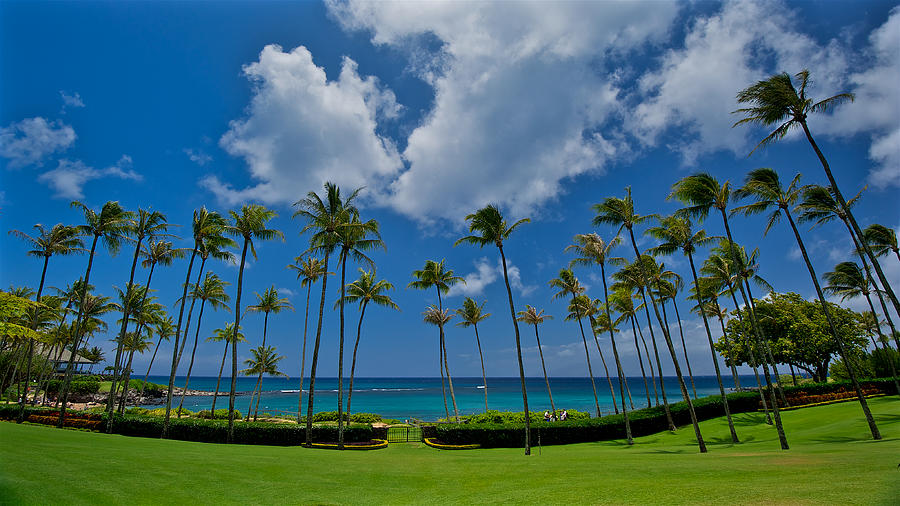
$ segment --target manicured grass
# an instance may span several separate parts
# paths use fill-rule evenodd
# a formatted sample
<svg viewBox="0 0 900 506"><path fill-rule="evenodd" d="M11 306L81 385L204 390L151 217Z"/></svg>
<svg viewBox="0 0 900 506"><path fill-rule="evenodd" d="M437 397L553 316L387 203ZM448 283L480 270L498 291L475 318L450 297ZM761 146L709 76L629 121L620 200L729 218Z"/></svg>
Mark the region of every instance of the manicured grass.
<svg viewBox="0 0 900 506"><path fill-rule="evenodd" d="M621 441L535 448L532 457L524 457L520 449L441 451L418 444L392 444L388 449L365 452L342 452L289 447L232 446L127 437L0 422L0 502L33 504L180 503L204 504L222 502L252 504L310 503L420 504L425 503L637 503L896 504L900 494L900 404L895 395L869 401L886 440L872 442L857 403L845 403L786 412L782 415L792 450L780 451L774 429L762 423L761 414L747 413L736 416L741 444L732 445L723 419L706 421L700 426L711 450L706 456L698 453L688 426L673 434L665 433L639 438L631 448Z"/></svg>

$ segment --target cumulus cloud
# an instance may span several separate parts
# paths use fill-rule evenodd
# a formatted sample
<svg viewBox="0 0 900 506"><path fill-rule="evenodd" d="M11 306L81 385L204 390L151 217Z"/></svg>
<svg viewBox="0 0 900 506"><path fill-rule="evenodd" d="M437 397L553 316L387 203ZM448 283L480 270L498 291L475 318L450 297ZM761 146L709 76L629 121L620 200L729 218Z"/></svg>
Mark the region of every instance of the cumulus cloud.
<svg viewBox="0 0 900 506"><path fill-rule="evenodd" d="M202 167L211 162L213 158L201 150L197 149L189 148L185 148L183 151L188 157L192 162Z"/></svg>
<svg viewBox="0 0 900 506"><path fill-rule="evenodd" d="M324 69L316 65L310 53L303 45L285 53L278 45L268 45L261 51L258 61L243 67L244 74L254 85L254 95L244 118L233 121L218 143L231 155L244 158L255 184L245 188L236 188L211 174L200 182L227 204L253 200L271 203L295 201L329 180L349 189L367 185L377 192L381 180L395 176L403 163L392 141L377 132L378 120L394 118L402 111L392 91L382 87L377 78L360 76L355 62L345 56L337 79L328 80Z"/></svg>
<svg viewBox="0 0 900 506"><path fill-rule="evenodd" d="M476 270L464 276L465 284L458 284L451 287L447 297L460 295L465 296L474 296L483 294L487 286L492 284L499 279L502 280L502 262L498 259L494 265L484 256L475 261ZM511 288L524 295L528 295L538 287L531 285L526 285L522 282L519 268L508 262L507 271Z"/></svg>
<svg viewBox="0 0 900 506"><path fill-rule="evenodd" d="M142 179L141 175L132 170L132 160L128 155L124 155L113 165L102 169L98 169L88 166L79 160L72 161L65 159L59 160L56 168L40 175L37 180L46 184L55 190L55 197L70 199L79 199L84 197L83 188L86 183L93 180L109 177L138 181Z"/></svg>
<svg viewBox="0 0 900 506"><path fill-rule="evenodd" d="M79 93L70 94L64 91L60 91L60 96L63 102L62 112L64 114L67 107L77 108L81 108L86 107Z"/></svg>
<svg viewBox="0 0 900 506"><path fill-rule="evenodd" d="M12 168L19 168L31 165L42 166L47 157L55 153L63 151L71 146L76 139L76 135L72 127L59 121L49 121L43 117L27 118L0 129L0 156L9 160L7 167Z"/></svg>
<svg viewBox="0 0 900 506"><path fill-rule="evenodd" d="M720 12L694 20L686 34L683 47L667 51L662 57L659 68L645 73L639 81L638 104L626 123L627 128L645 145L656 145L663 133L671 133L675 127L679 133L669 146L680 153L684 165L694 165L700 155L725 150L743 157L752 147L748 136L760 134L745 128L732 128L732 124L740 118L726 113L739 108L736 97L737 92L752 83L784 70L795 73L807 67L818 80L811 91L834 88L846 73L847 57L841 45L834 40L823 46L807 35L797 32L798 21L795 14L780 2L765 0L756 2L733 2L725 4Z"/></svg>

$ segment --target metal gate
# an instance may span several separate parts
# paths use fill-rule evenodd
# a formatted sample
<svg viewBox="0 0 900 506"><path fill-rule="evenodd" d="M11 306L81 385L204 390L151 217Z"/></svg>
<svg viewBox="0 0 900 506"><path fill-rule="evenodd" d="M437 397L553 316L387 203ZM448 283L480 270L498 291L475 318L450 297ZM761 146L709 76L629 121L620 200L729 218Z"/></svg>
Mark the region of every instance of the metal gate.
<svg viewBox="0 0 900 506"><path fill-rule="evenodd" d="M420 427L391 427L387 429L387 439L388 443L407 442L422 442L422 431Z"/></svg>

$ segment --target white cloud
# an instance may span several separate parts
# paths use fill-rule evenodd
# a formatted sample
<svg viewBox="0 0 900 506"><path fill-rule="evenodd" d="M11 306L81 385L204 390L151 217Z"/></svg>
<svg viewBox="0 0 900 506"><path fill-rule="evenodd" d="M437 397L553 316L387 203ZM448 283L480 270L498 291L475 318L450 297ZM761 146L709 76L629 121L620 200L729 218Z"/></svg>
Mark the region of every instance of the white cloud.
<svg viewBox="0 0 900 506"><path fill-rule="evenodd" d="M183 151L188 157L191 161L198 165L202 167L209 163L214 159L209 155L202 151L202 150L190 148L185 148Z"/></svg>
<svg viewBox="0 0 900 506"><path fill-rule="evenodd" d="M142 179L141 175L131 169L133 160L127 155L123 155L115 165L100 169L89 167L79 160L72 161L65 159L59 160L57 167L40 175L37 180L44 183L56 190L55 197L70 199L84 198L83 187L89 181L109 177L138 181Z"/></svg>
<svg viewBox="0 0 900 506"><path fill-rule="evenodd" d="M481 257L475 263L476 270L464 276L465 284L460 283L451 287L447 297L460 295L467 296L474 296L483 294L487 286L502 278L502 264L500 258L493 266L487 257ZM517 291L522 295L527 295L536 290L536 286L523 284L519 268L508 262L507 271L511 288Z"/></svg>
<svg viewBox="0 0 900 506"><path fill-rule="evenodd" d="M42 166L46 158L54 153L63 151L72 145L76 139L76 135L72 127L59 121L49 121L42 117L28 118L0 129L0 156L10 160L7 166L11 168L19 168L31 165Z"/></svg>
<svg viewBox="0 0 900 506"><path fill-rule="evenodd" d="M296 295L296 292L289 288L281 287L276 289L279 294L283 294L289 297L292 297Z"/></svg>
<svg viewBox="0 0 900 506"><path fill-rule="evenodd" d="M652 10L639 3L583 2L540 3L536 2L328 2L329 10L349 30L370 30L374 43L394 45L410 52L411 69L435 89L434 107L410 136L404 155L410 168L391 184L388 203L399 212L418 219L439 217L458 222L469 211L492 202L508 207L512 215L521 216L560 193L562 180L589 172L601 173L607 161L628 151L620 137L598 128L618 110L618 89L594 67L606 53L625 50L665 34L678 6L670 3L655 4ZM434 37L443 45L438 51L428 53L426 39Z"/></svg>
<svg viewBox="0 0 900 506"><path fill-rule="evenodd" d="M329 81L323 68L316 66L309 51L301 46L285 53L278 45L268 45L261 51L258 61L245 66L244 73L254 84L254 93L245 118L232 121L229 129L220 140L220 146L233 156L244 157L256 185L237 190L211 174L200 183L228 204L251 200L267 202L294 202L311 190L319 189L326 180L347 188L368 186L377 192L380 180L394 176L403 164L392 141L376 133L378 119L397 117L401 109L391 91L383 88L375 77L358 75L355 61L345 57L338 78Z"/></svg>
<svg viewBox="0 0 900 506"><path fill-rule="evenodd" d="M66 92L61 90L59 93L63 102L63 106L62 111L64 114L67 107L80 108L86 107L78 91L71 95Z"/></svg>
<svg viewBox="0 0 900 506"><path fill-rule="evenodd" d="M700 155L721 150L730 151L739 156L745 156L753 146L748 139L760 135L747 128L732 128L732 124L740 118L726 113L739 108L736 93L750 84L782 70L795 73L807 67L818 80L811 91L815 93L821 86L828 90L837 85L847 68L847 56L835 40L822 47L811 38L794 30L799 24L795 14L778 1L763 0L750 2L734 2L725 4L720 12L694 21L687 32L683 48L670 50L663 55L659 70L648 72L640 79L641 102L627 121L628 128L645 144L656 145L662 133L678 128L681 134L669 147L681 153L683 164L694 165Z"/></svg>

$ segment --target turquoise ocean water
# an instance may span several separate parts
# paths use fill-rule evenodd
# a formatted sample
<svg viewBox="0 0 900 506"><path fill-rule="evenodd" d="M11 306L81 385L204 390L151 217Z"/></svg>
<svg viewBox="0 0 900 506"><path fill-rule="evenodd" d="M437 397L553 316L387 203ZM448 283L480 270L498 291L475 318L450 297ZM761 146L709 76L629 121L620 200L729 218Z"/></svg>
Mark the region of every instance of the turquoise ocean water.
<svg viewBox="0 0 900 506"><path fill-rule="evenodd" d="M355 378L351 410L355 413L365 412L376 413L388 418L434 420L446 416L441 394L441 378ZM590 413L595 412L592 386L589 378L550 378L550 384L556 409L573 409ZM260 412L297 413L299 378L263 378ZM519 378L487 378L488 405L491 410L522 411L523 405ZM459 414L478 413L484 411L484 391L482 378L452 378ZM337 378L316 378L315 411L335 411L337 407ZM529 407L531 411L543 411L551 408L543 377L526 378ZM256 378L238 377L235 408L246 413ZM605 377L595 379L601 412L605 415L613 412L613 402L607 381ZM647 401L642 377L628 377L634 408L646 407ZM696 376L694 380L698 396L719 394L715 376ZM187 396L183 406L193 411L210 408L213 396ZM216 377L192 377L190 383L191 390L214 391L216 387ZM670 403L680 401L682 396L675 377L666 377L665 381L666 393ZM217 408L228 408L228 392L231 378L223 378L221 388L224 392L217 401ZM755 385L753 376L741 376L741 385L748 386ZM150 376L149 381L162 384L168 384L168 377ZM724 384L728 393L734 386L729 375ZM184 377L176 377L176 386L184 386ZM303 411L306 412L308 394L304 391ZM617 399L619 394L617 380L612 378ZM345 403L348 380L344 379ZM650 392L651 400L656 400L651 385ZM310 382L306 378L304 387L308 390ZM452 414L448 389L448 405ZM686 378L689 391L691 382ZM175 407L180 398L173 401Z"/></svg>

